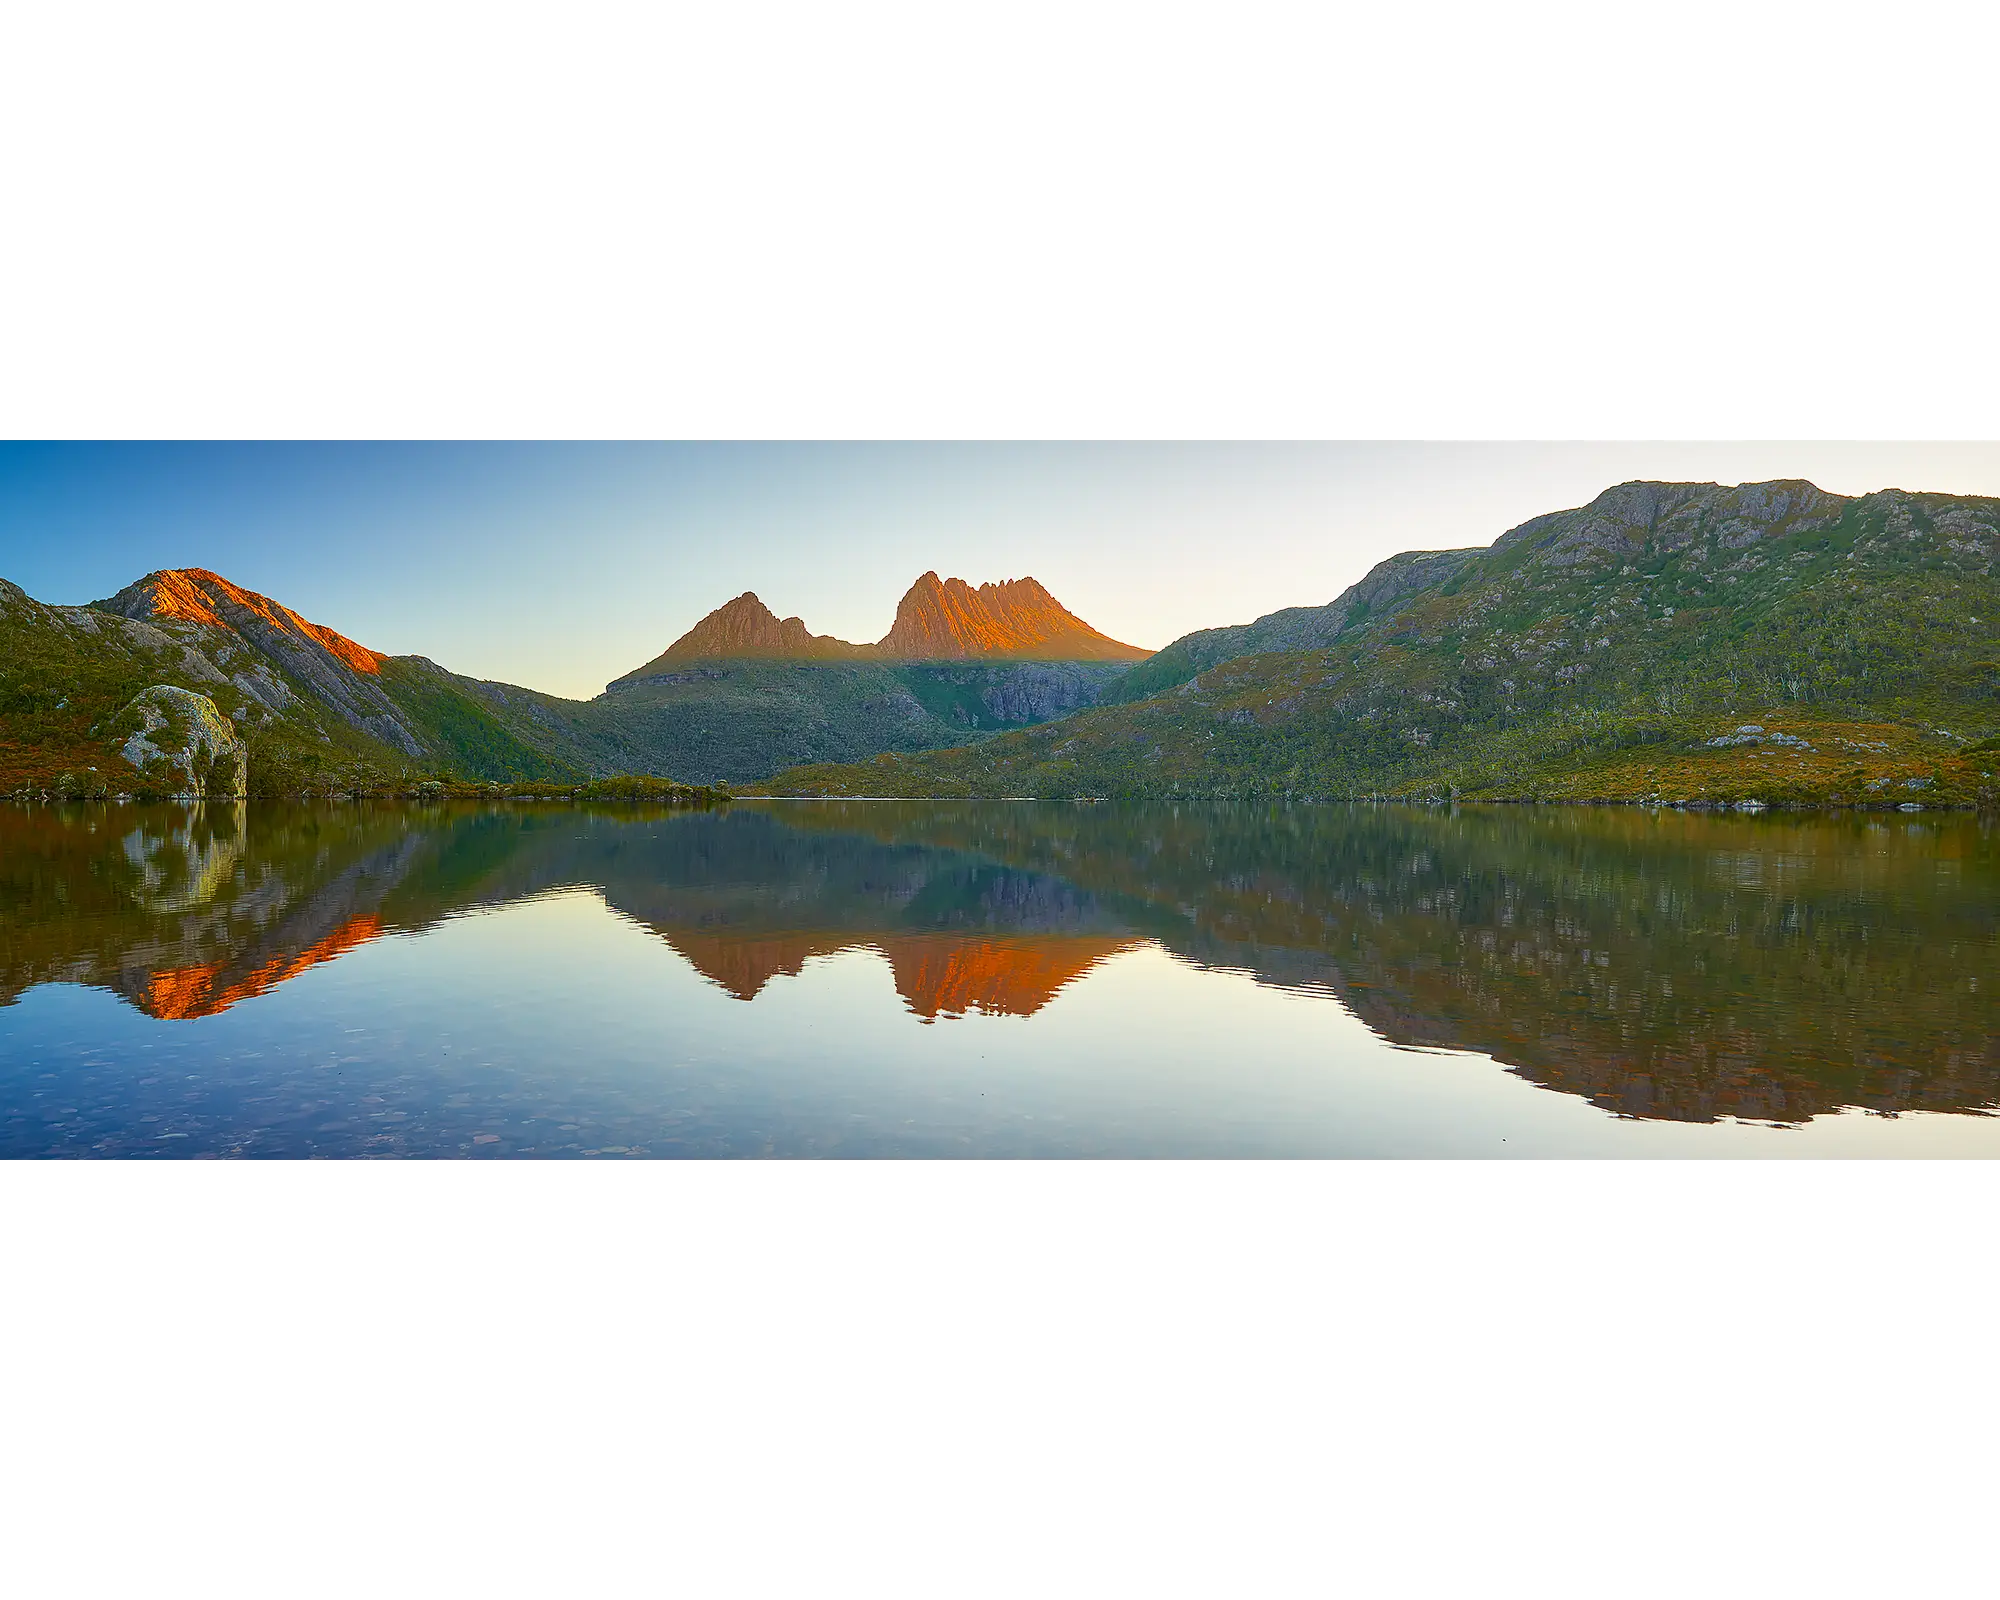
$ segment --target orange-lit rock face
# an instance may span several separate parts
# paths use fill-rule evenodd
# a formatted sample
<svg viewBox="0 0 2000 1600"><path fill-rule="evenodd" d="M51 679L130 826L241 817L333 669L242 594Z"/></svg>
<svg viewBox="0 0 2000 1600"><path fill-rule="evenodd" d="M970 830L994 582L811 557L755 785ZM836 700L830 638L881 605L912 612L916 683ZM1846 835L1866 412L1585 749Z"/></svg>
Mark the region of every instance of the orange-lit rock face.
<svg viewBox="0 0 2000 1600"><path fill-rule="evenodd" d="M951 935L865 936L806 932L753 938L676 929L663 937L700 972L739 1000L751 1001L774 976L798 976L809 958L850 949L876 949L889 959L897 990L912 1012L927 1022L974 1013L1028 1017L1043 1008L1061 990L1112 955L1141 941L1110 937L971 939Z"/></svg>
<svg viewBox="0 0 2000 1600"><path fill-rule="evenodd" d="M322 647L353 671L376 676L384 657L327 628L310 622L269 598L244 589L206 569L178 569L151 574L139 584L150 616L217 626L235 626L246 613L283 632L303 636Z"/></svg>
<svg viewBox="0 0 2000 1600"><path fill-rule="evenodd" d="M1079 660L1139 660L1151 653L1106 637L1067 611L1032 577L973 587L960 579L941 580L934 571L921 576L901 600L894 626L876 648L887 657L910 660L997 657Z"/></svg>
<svg viewBox="0 0 2000 1600"><path fill-rule="evenodd" d="M217 963L157 971L149 978L141 1005L148 1014L163 1020L187 1020L216 1015L244 999L264 993L313 966L334 959L381 934L380 918L365 914L352 917L332 933L298 953L270 958L234 981L225 981L225 966Z"/></svg>
<svg viewBox="0 0 2000 1600"><path fill-rule="evenodd" d="M747 592L709 614L658 659L662 663L694 659L775 657L782 658L857 658L869 654L867 647L853 645L833 637L812 635L798 616L779 620L753 592Z"/></svg>
<svg viewBox="0 0 2000 1600"><path fill-rule="evenodd" d="M654 660L617 681L633 681L693 660L731 658L945 660L986 658L1055 661L1137 661L1152 653L1109 638L1072 615L1032 577L973 587L961 579L943 579L928 571L903 596L892 630L877 644L855 644L809 632L800 617L778 619L754 593L747 592L710 613Z"/></svg>

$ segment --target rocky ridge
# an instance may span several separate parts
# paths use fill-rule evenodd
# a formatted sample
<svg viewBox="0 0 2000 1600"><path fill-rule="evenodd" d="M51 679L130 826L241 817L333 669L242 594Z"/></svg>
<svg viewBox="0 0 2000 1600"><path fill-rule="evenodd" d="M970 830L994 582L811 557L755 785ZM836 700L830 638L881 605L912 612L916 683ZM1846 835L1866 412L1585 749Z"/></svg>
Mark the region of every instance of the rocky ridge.
<svg viewBox="0 0 2000 1600"><path fill-rule="evenodd" d="M1070 613L1033 577L973 586L958 578L942 579L934 570L919 577L902 598L889 633L871 645L811 634L800 617L780 619L751 591L714 610L654 659L613 681L612 689L668 674L695 661L762 659L892 661L1003 660L1125 662L1143 661L1150 652L1109 638Z"/></svg>
<svg viewBox="0 0 2000 1600"><path fill-rule="evenodd" d="M920 576L901 600L891 631L874 648L885 657L907 660L978 658L1098 661L1139 661L1151 653L1109 638L1074 616L1032 577L982 584L976 589L958 577L944 581L933 571Z"/></svg>

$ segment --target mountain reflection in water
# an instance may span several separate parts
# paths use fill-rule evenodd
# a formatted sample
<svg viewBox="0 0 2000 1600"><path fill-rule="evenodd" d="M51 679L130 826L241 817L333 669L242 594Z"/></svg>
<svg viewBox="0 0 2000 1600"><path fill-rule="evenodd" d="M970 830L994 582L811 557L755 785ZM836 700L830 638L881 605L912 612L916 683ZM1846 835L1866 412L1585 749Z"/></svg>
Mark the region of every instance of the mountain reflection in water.
<svg viewBox="0 0 2000 1600"><path fill-rule="evenodd" d="M863 948L885 957L906 1010L924 1023L976 1014L1030 1019L1121 952L1158 948L1189 968L1227 971L1343 1006L1390 1044L1481 1053L1527 1079L1630 1119L1801 1123L1835 1110L1982 1112L1999 1102L2000 838L1990 822L1960 817L1724 817L1601 810L780 802L701 812L523 806L412 807L372 804L0 810L0 1006L43 984L79 984L112 991L150 1017L197 1027L384 936L430 930L461 916L580 887L667 944L714 986L747 1003L818 958Z"/></svg>

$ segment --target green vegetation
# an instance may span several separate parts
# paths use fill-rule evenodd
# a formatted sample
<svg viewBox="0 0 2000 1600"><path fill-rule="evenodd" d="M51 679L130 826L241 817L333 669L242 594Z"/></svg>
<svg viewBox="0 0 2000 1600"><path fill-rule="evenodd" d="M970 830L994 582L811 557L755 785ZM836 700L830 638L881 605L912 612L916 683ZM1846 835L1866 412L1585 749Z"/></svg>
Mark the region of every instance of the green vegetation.
<svg viewBox="0 0 2000 1600"><path fill-rule="evenodd" d="M588 741L593 759L623 770L665 771L705 781L754 782L802 762L855 762L885 751L914 752L973 743L999 730L1022 726L1095 702L1099 687L1123 672L1115 663L956 662L888 663L752 660L709 660L617 687L591 703L563 703L564 726L579 740Z"/></svg>
<svg viewBox="0 0 2000 1600"><path fill-rule="evenodd" d="M586 774L578 763L553 759L518 737L495 713L461 688L454 677L425 660L390 658L380 665L380 685L406 717L420 738L452 752L452 770L489 781L580 779Z"/></svg>
<svg viewBox="0 0 2000 1600"><path fill-rule="evenodd" d="M894 756L862 766L812 765L780 776L770 792L811 794L1656 800L1662 803L1972 805L2000 802L2000 782L1980 747L2000 730L2000 675L1992 664L2000 623L2000 501L1891 492L1848 501L1798 483L1740 487L1623 485L1582 510L1536 519L1487 550L1431 566L1434 577L1372 604L1343 597L1318 625L1339 624L1324 648L1237 656L1154 698L1083 713L963 750Z"/></svg>

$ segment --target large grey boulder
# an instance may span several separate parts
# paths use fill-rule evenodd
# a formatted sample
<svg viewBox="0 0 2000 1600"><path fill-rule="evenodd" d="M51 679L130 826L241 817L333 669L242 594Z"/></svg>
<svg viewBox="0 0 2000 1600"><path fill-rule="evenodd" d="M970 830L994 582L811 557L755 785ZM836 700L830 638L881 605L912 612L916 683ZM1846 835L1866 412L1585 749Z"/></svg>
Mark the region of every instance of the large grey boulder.
<svg viewBox="0 0 2000 1600"><path fill-rule="evenodd" d="M176 686L157 685L140 692L121 714L121 721L137 716L139 725L121 748L126 761L157 779L171 783L178 793L198 798L243 796L247 789L247 749L231 723L209 697Z"/></svg>

